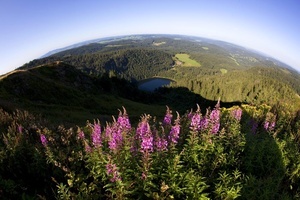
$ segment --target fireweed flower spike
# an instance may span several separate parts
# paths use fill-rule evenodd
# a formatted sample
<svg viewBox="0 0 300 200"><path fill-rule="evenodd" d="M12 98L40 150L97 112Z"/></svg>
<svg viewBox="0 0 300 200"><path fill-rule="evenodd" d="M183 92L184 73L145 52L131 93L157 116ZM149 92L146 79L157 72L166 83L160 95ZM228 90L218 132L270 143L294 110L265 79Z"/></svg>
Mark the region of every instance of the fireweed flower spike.
<svg viewBox="0 0 300 200"><path fill-rule="evenodd" d="M101 128L99 120L97 123L95 121L94 124L92 127L93 131L92 132L92 142L94 146L95 148L96 146L96 148L101 146L102 145L101 136Z"/></svg>
<svg viewBox="0 0 300 200"><path fill-rule="evenodd" d="M190 112L189 112L187 117L189 117L187 118L191 120L193 116L193 110L191 108ZM198 107L198 104L197 105Z"/></svg>
<svg viewBox="0 0 300 200"><path fill-rule="evenodd" d="M121 144L123 140L122 131L118 125L118 123L113 123L112 127L110 127L111 134L109 140L108 145L109 143L109 148L112 150L116 150Z"/></svg>
<svg viewBox="0 0 300 200"><path fill-rule="evenodd" d="M128 115L127 114L126 110L123 106L123 114L120 110L119 115L117 121L117 122L122 130L126 130L127 131L131 130L131 126Z"/></svg>
<svg viewBox="0 0 300 200"><path fill-rule="evenodd" d="M120 181L121 179L121 177L120 176L117 168L116 165L109 162L106 166L106 171L107 175L109 175L111 177L110 180L112 182Z"/></svg>
<svg viewBox="0 0 300 200"><path fill-rule="evenodd" d="M141 141L141 151L144 152L152 152L153 150L153 137L152 133L150 129L150 126L148 122L148 117L146 116L145 115L142 119L142 120L138 125L136 132L136 133L138 137Z"/></svg>
<svg viewBox="0 0 300 200"><path fill-rule="evenodd" d="M84 140L85 139L85 135L83 131L80 130L78 133L78 139Z"/></svg>
<svg viewBox="0 0 300 200"><path fill-rule="evenodd" d="M197 110L195 114L193 115L192 114L189 116L193 116L191 117L191 122L190 127L193 131L200 130L200 123L201 119L200 108L198 104L197 105Z"/></svg>
<svg viewBox="0 0 300 200"><path fill-rule="evenodd" d="M237 120L238 121L242 120L241 119L242 113L242 109L238 108L231 111L231 116Z"/></svg>
<svg viewBox="0 0 300 200"><path fill-rule="evenodd" d="M172 126L169 136L169 141L174 144L177 144L178 142L180 130L180 117L178 111L177 113L177 119L175 120L175 124L176 125Z"/></svg>
<svg viewBox="0 0 300 200"><path fill-rule="evenodd" d="M167 107L166 114L163 121L163 125L171 125L171 121L173 116L172 113L172 111L168 108L170 107L166 106Z"/></svg>
<svg viewBox="0 0 300 200"><path fill-rule="evenodd" d="M275 123L276 119L275 120L276 116L275 116L270 113L268 113L266 119L264 123L264 126L265 130L270 131L274 130L276 122Z"/></svg>
<svg viewBox="0 0 300 200"><path fill-rule="evenodd" d="M214 110L210 113L210 117L211 131L212 134L216 134L219 130L220 126L220 109L219 111L220 105L220 99L219 99L217 104L216 105Z"/></svg>
<svg viewBox="0 0 300 200"><path fill-rule="evenodd" d="M47 140L46 136L43 134L41 134L40 137L41 142L43 146L47 146L48 141Z"/></svg>
<svg viewBox="0 0 300 200"><path fill-rule="evenodd" d="M119 115L117 121L113 116L113 121L112 125L111 125L107 123L105 131L105 136L108 142L110 150L116 150L118 149L121 144L122 146L123 138L124 134L128 133L131 129L131 125L125 108L123 106L123 114L119 109Z"/></svg>

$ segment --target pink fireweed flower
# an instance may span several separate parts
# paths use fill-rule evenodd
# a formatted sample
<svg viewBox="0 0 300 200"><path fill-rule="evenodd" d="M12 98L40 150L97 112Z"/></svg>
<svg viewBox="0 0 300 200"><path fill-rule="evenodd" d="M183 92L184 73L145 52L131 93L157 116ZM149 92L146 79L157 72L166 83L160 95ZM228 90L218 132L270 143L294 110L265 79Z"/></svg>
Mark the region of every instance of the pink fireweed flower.
<svg viewBox="0 0 300 200"><path fill-rule="evenodd" d="M123 114L120 110L119 115L117 120L117 122L113 116L113 120L114 120L112 125L107 124L105 131L105 135L109 145L110 150L117 150L122 143L123 141L123 134L124 134L128 133L131 129L131 125L127 114L125 109L123 106Z"/></svg>
<svg viewBox="0 0 300 200"><path fill-rule="evenodd" d="M191 120L190 129L195 130L193 131L200 130L201 112L200 114L200 110L201 111L199 106L197 103L197 108L198 108L195 114L193 116L191 112L189 115L190 118L191 116Z"/></svg>
<svg viewBox="0 0 300 200"><path fill-rule="evenodd" d="M92 152L92 149L89 144L85 143L85 152L88 153Z"/></svg>
<svg viewBox="0 0 300 200"><path fill-rule="evenodd" d="M275 115L271 113L267 113L267 116L265 120L264 125L265 130L270 131L274 130L276 122L274 121L276 121L276 117Z"/></svg>
<svg viewBox="0 0 300 200"><path fill-rule="evenodd" d="M270 129L271 131L274 130L276 123L274 120L273 123L272 121L269 127L269 131Z"/></svg>
<svg viewBox="0 0 300 200"><path fill-rule="evenodd" d="M147 152L152 152L153 150L153 137L152 133L150 129L150 125L149 125L147 116L145 117L143 117L142 121L139 123L137 128L136 133L138 137L141 141L141 151L144 152L149 151Z"/></svg>
<svg viewBox="0 0 300 200"><path fill-rule="evenodd" d="M91 138L92 136L92 142L94 146L95 148L96 146L96 148L101 146L102 145L101 134L101 128L99 120L97 123L95 121L94 124L92 127L93 131L92 132Z"/></svg>
<svg viewBox="0 0 300 200"><path fill-rule="evenodd" d="M265 130L270 131L274 130L275 126L276 122L275 124L275 120L273 121L267 121L267 119L264 123L264 126Z"/></svg>
<svg viewBox="0 0 300 200"><path fill-rule="evenodd" d="M199 130L203 130L207 128L209 123L208 124L209 120L205 117L207 116L205 116L201 118L199 126Z"/></svg>
<svg viewBox="0 0 300 200"><path fill-rule="evenodd" d="M200 113L195 113L192 118L191 121L190 128L193 130L199 130L200 120L201 122L201 117Z"/></svg>
<svg viewBox="0 0 300 200"><path fill-rule="evenodd" d="M106 171L107 175L109 175L111 177L110 180L112 182L120 181L121 179L120 175L117 168L115 164L109 163L106 166Z"/></svg>
<svg viewBox="0 0 300 200"><path fill-rule="evenodd" d="M219 109L220 105L219 100L215 108L210 114L210 118L211 132L212 134L216 134L219 130L220 126L220 111Z"/></svg>
<svg viewBox="0 0 300 200"><path fill-rule="evenodd" d="M156 137L155 140L155 146L157 151L163 151L167 150L168 143L166 139L160 137Z"/></svg>
<svg viewBox="0 0 300 200"><path fill-rule="evenodd" d="M163 125L171 125L172 117L173 117L172 112L169 108L170 107L166 106L167 108L165 116L163 121Z"/></svg>
<svg viewBox="0 0 300 200"><path fill-rule="evenodd" d="M114 123L112 128L111 129L111 133L108 144L109 144L109 147L111 150L115 150L119 148L118 147L122 144L123 138L122 134L122 130L119 128L118 127L116 123Z"/></svg>
<svg viewBox="0 0 300 200"><path fill-rule="evenodd" d="M131 124L129 120L128 116L126 112L126 110L123 106L123 113L120 111L117 121L118 124L120 129L128 131L131 129Z"/></svg>
<svg viewBox="0 0 300 200"><path fill-rule="evenodd" d="M83 131L79 131L78 133L78 137L77 135L78 139L84 140L85 139L85 135Z"/></svg>
<svg viewBox="0 0 300 200"><path fill-rule="evenodd" d="M170 141L175 144L177 144L179 137L180 130L180 126L181 125L177 124L173 126L172 126L169 136Z"/></svg>
<svg viewBox="0 0 300 200"><path fill-rule="evenodd" d="M177 114L177 118L175 122L175 123L174 127L173 125L169 134L169 141L174 144L177 144L178 142L180 130L180 119L178 111Z"/></svg>
<svg viewBox="0 0 300 200"><path fill-rule="evenodd" d="M270 122L269 121L265 121L264 124L265 131L266 130L268 130Z"/></svg>
<svg viewBox="0 0 300 200"><path fill-rule="evenodd" d="M235 109L231 111L231 116L237 120L238 121L242 120L241 119L242 113L242 109L238 108L239 109Z"/></svg>
<svg viewBox="0 0 300 200"><path fill-rule="evenodd" d="M41 142L43 146L47 146L48 141L47 140L46 136L43 134L41 134L40 137Z"/></svg>
<svg viewBox="0 0 300 200"><path fill-rule="evenodd" d="M192 108L190 112L189 112L187 116L189 120L190 119L191 120L193 116L193 111Z"/></svg>

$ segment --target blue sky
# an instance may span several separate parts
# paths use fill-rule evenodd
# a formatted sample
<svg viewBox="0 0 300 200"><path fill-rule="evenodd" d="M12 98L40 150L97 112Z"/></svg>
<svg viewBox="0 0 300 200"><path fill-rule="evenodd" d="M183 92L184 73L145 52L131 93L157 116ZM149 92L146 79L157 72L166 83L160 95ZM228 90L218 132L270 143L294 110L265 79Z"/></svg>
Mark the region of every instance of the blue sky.
<svg viewBox="0 0 300 200"><path fill-rule="evenodd" d="M294 0L183 0L150 0L146 1L138 0L114 0L110 1L98 0L68 0L0 0L0 57L1 61L0 74L8 72L30 61L43 55L52 50L87 40L111 36L151 33L180 34L190 35L222 40L258 50L286 63L300 72L300 0Z"/></svg>

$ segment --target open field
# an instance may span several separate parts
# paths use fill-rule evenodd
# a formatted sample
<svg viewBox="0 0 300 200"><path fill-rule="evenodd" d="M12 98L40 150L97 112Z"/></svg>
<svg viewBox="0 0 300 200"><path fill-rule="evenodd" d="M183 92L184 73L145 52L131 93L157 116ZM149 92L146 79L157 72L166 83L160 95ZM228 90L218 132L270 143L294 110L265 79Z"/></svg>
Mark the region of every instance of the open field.
<svg viewBox="0 0 300 200"><path fill-rule="evenodd" d="M180 54L176 54L175 56L177 60L178 59L181 63L182 61L182 66L191 67L200 67L201 65L200 63L195 60L191 59L189 54L181 53Z"/></svg>
<svg viewBox="0 0 300 200"><path fill-rule="evenodd" d="M222 68L221 70L220 68L220 70L222 74L226 74L228 71L227 70Z"/></svg>

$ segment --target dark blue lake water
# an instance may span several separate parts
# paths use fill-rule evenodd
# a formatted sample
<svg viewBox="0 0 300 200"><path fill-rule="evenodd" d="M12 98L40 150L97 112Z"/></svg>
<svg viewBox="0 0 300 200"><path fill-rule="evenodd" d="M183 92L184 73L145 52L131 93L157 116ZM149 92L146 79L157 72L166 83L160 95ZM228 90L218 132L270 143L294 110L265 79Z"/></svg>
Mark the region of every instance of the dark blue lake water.
<svg viewBox="0 0 300 200"><path fill-rule="evenodd" d="M172 82L173 82L173 81L169 79L159 78L152 78L150 79L144 80L140 83L138 87L140 90L149 91L153 91L158 88L163 86L168 85Z"/></svg>

